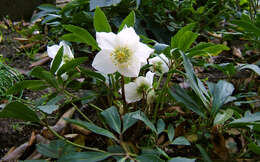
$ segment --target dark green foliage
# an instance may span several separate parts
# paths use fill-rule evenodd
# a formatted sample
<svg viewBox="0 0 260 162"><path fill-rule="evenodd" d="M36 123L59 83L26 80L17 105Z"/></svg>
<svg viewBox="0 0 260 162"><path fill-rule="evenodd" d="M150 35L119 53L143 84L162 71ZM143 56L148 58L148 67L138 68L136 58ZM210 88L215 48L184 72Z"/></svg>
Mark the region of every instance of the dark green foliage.
<svg viewBox="0 0 260 162"><path fill-rule="evenodd" d="M22 80L23 78L23 77L19 72L12 68L0 62L0 99L6 98L7 96L6 91L7 93L7 90L11 87L17 82Z"/></svg>

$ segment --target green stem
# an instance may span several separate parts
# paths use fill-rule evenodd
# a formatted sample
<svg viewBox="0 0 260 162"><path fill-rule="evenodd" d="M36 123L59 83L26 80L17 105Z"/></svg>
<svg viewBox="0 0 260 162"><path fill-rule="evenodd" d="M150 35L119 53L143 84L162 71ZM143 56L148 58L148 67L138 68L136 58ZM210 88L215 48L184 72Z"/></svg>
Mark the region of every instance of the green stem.
<svg viewBox="0 0 260 162"><path fill-rule="evenodd" d="M72 101L71 103L78 112L82 115L84 119L91 123L93 123L81 110L76 106L78 105L75 105ZM69 92L65 90L64 89L64 93L66 94L67 99L71 100L71 98L69 97L76 98L76 96L75 96Z"/></svg>
<svg viewBox="0 0 260 162"><path fill-rule="evenodd" d="M124 115L127 111L128 112L127 108L126 104L127 106L125 94L124 81L124 77L125 76L121 75L121 83L122 91L123 105Z"/></svg>
<svg viewBox="0 0 260 162"><path fill-rule="evenodd" d="M101 112L103 112L103 110L97 106L93 104L89 104L90 106Z"/></svg>
<svg viewBox="0 0 260 162"><path fill-rule="evenodd" d="M93 151L106 153L106 151L98 149L99 148L94 148L81 145L75 143L68 140L67 139L60 135L48 125L46 125L47 129L51 131L55 136L62 140L63 140L68 143L74 146L84 149Z"/></svg>

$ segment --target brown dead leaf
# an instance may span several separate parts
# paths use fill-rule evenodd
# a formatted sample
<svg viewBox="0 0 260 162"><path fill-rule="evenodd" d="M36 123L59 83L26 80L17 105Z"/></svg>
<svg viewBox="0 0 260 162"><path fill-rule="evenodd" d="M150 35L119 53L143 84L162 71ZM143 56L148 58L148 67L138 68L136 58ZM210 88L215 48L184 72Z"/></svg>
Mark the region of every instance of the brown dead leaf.
<svg viewBox="0 0 260 162"><path fill-rule="evenodd" d="M42 59L35 62L30 65L29 68L33 68L33 67L42 65L49 61L51 58L49 57L46 57L42 58Z"/></svg>
<svg viewBox="0 0 260 162"><path fill-rule="evenodd" d="M24 153L27 149L29 145L29 142L27 142L23 144L16 148L15 150L8 154L4 156L1 160L4 161L14 161L19 159Z"/></svg>
<svg viewBox="0 0 260 162"><path fill-rule="evenodd" d="M166 139L165 134L162 134L157 141L157 145L161 145L165 140Z"/></svg>
<svg viewBox="0 0 260 162"><path fill-rule="evenodd" d="M74 124L70 124L71 128L77 132L79 132L87 136L88 135L92 133L92 132L84 128Z"/></svg>
<svg viewBox="0 0 260 162"><path fill-rule="evenodd" d="M28 39L26 38L22 38L14 37L13 39L18 41L22 43L28 41Z"/></svg>
<svg viewBox="0 0 260 162"><path fill-rule="evenodd" d="M58 133L63 134L64 134L65 128L67 126L67 122L63 119L66 118L71 118L75 111L75 110L76 109L72 108L70 109L66 112L63 115L53 127L52 125L52 129ZM54 137L54 135L45 127L44 127L41 132L41 133L45 138L49 139L53 139Z"/></svg>
<svg viewBox="0 0 260 162"><path fill-rule="evenodd" d="M36 141L36 135L34 131L32 133L28 144L30 145L28 146L32 146Z"/></svg>
<svg viewBox="0 0 260 162"><path fill-rule="evenodd" d="M229 157L227 148L226 148L224 136L221 134L216 126L214 126L211 133L211 141L213 145L214 149L214 152L223 160L227 160Z"/></svg>

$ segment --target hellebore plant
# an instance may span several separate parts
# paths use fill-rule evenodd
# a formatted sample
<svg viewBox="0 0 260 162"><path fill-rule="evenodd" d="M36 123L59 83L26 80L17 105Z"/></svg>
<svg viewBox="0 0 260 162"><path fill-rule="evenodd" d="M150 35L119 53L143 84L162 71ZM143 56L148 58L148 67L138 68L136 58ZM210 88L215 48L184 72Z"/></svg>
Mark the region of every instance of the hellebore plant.
<svg viewBox="0 0 260 162"><path fill-rule="evenodd" d="M63 53L61 62L58 68L55 73L56 74L58 70L59 70L62 65L68 62L73 59L74 59L74 56L69 46L63 41L62 41L58 44L60 45L54 45L49 47L48 45L47 50L47 52L49 57L53 59L52 60L50 66L51 67L52 67L54 59L58 53L59 50L62 46L63 48ZM61 77L64 79L62 80L67 80L68 77L66 73L64 73Z"/></svg>
<svg viewBox="0 0 260 162"><path fill-rule="evenodd" d="M169 70L169 63L170 65L169 59L163 54L159 54L161 55L152 58L148 60L149 64L153 66L150 67L150 70L156 73L156 75L160 75L168 72Z"/></svg>
<svg viewBox="0 0 260 162"><path fill-rule="evenodd" d="M132 27L126 27L117 34L110 32L109 33L103 32L97 32L96 35L97 42L101 50L95 57L93 61L92 66L97 70L103 73L107 74L111 74L117 72L124 76L129 77L138 77L141 68L141 64L147 64L147 60L151 54L154 50L144 44L140 42L139 36L137 35Z"/></svg>
<svg viewBox="0 0 260 162"><path fill-rule="evenodd" d="M138 101L140 101L149 91L152 87L153 81L154 73L153 73L149 71L149 72L146 73L146 77L141 76L135 79L135 81L124 85L126 101L128 103L132 103Z"/></svg>

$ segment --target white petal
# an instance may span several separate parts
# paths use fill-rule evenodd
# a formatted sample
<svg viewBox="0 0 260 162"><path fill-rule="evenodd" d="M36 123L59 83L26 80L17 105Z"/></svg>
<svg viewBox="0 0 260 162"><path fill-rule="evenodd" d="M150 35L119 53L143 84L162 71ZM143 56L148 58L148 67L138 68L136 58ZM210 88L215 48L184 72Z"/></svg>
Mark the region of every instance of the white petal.
<svg viewBox="0 0 260 162"><path fill-rule="evenodd" d="M105 74L110 74L116 72L116 68L111 59L110 54L113 51L109 50L104 50L104 49L100 51L95 57L92 63L92 66L97 70Z"/></svg>
<svg viewBox="0 0 260 162"><path fill-rule="evenodd" d="M135 83L133 82L131 82L129 83L125 85L124 84L125 92L126 102L128 103L132 103L138 101L142 99L142 95L138 94L137 91L137 87Z"/></svg>
<svg viewBox="0 0 260 162"><path fill-rule="evenodd" d="M52 46L47 46L47 53L49 57L54 58L55 58L56 55L61 46L59 45L54 45Z"/></svg>
<svg viewBox="0 0 260 162"><path fill-rule="evenodd" d="M65 73L61 75L62 80L65 81L68 79L68 75Z"/></svg>
<svg viewBox="0 0 260 162"><path fill-rule="evenodd" d="M146 78L142 76L138 76L140 77L136 78L135 82L138 88L139 87L143 85L148 85L146 86L150 87L150 83L148 82L147 78Z"/></svg>
<svg viewBox="0 0 260 162"><path fill-rule="evenodd" d="M133 57L131 61L128 61L130 62L126 65L119 65L117 68L119 73L123 75L123 76L130 77L138 77L140 71L141 65L140 61L137 58Z"/></svg>
<svg viewBox="0 0 260 162"><path fill-rule="evenodd" d="M169 68L165 63L161 65L162 67L161 66L162 73L167 73L169 70Z"/></svg>
<svg viewBox="0 0 260 162"><path fill-rule="evenodd" d="M163 58L163 62L167 64L168 66L169 64L169 59L163 54L161 54L159 55L162 60Z"/></svg>
<svg viewBox="0 0 260 162"><path fill-rule="evenodd" d="M63 46L63 54L68 56L70 58L74 58L74 56L69 46L63 41L61 41L60 44L60 46Z"/></svg>
<svg viewBox="0 0 260 162"><path fill-rule="evenodd" d="M127 47L133 51L131 52L135 52L136 48L137 49L140 38L139 37L131 26L130 28L126 27L117 34L117 40L120 45L120 47Z"/></svg>
<svg viewBox="0 0 260 162"><path fill-rule="evenodd" d="M155 73L153 73L149 71L146 73L146 78L150 86L151 88L153 83L153 78Z"/></svg>
<svg viewBox="0 0 260 162"><path fill-rule="evenodd" d="M117 46L116 35L114 33L110 32L111 33L101 32L97 32L96 35L97 42L99 47L102 49L108 49L112 50Z"/></svg>
<svg viewBox="0 0 260 162"><path fill-rule="evenodd" d="M147 64L147 59L149 58L150 54L154 52L154 50L146 45L146 44L139 42L138 45L138 47L135 53L135 54L141 61L143 63Z"/></svg>

